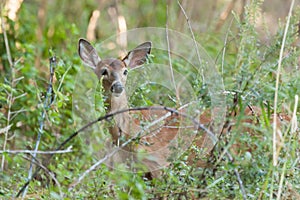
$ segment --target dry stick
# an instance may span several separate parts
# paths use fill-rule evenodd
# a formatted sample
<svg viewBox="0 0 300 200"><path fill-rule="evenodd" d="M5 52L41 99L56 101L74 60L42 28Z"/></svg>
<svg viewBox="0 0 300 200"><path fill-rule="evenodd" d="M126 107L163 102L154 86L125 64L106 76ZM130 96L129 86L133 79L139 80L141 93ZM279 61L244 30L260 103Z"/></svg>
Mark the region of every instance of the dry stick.
<svg viewBox="0 0 300 200"><path fill-rule="evenodd" d="M110 119L114 116L122 113L132 111L153 110L165 110L169 112L177 114L189 119L199 128L197 129L201 129L207 133L213 141L214 142L216 142L216 138L214 134L203 125L201 124L196 120L192 117L188 115L171 108L160 106L156 106L158 107L142 107L132 108L121 110L111 113L107 114L104 116L102 116L95 120L90 122L79 129L72 134L55 149L56 151L60 150L69 142L74 138L81 132L82 132L94 124L101 121ZM27 181L18 192L16 196L17 198L22 193L29 184L33 178L37 177L36 176L39 172L41 168L39 167L38 167L31 177L31 179L27 180ZM50 154L48 160L49 162L53 155L53 154Z"/></svg>
<svg viewBox="0 0 300 200"><path fill-rule="evenodd" d="M56 60L55 56L53 57L51 57L49 61L50 61L50 74L49 83L47 91L45 98L42 115L39 126L37 139L34 151L37 152L38 150L42 134L43 134L44 122L44 121L47 111L50 107L54 99L52 95L53 89L53 80L54 72L56 65ZM33 163L30 163L30 167L28 172L28 176L27 178L29 181L32 177ZM22 198L25 198L27 191L28 188L26 187L22 196ZM36 153L33 153L33 158L35 158L36 157Z"/></svg>
<svg viewBox="0 0 300 200"><path fill-rule="evenodd" d="M1 149L0 154L5 153L14 154L18 154L22 153L34 155L35 154L61 154L73 152L71 148L71 147L68 148L64 150L52 151L40 151L24 150L8 150L2 151Z"/></svg>

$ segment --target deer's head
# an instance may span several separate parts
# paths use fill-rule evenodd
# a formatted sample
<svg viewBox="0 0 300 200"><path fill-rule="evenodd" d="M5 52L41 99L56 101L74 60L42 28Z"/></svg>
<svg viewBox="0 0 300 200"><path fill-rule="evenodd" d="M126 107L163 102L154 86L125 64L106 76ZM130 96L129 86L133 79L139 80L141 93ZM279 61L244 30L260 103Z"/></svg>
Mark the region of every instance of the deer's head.
<svg viewBox="0 0 300 200"><path fill-rule="evenodd" d="M142 64L145 63L147 56L150 52L151 48L151 42L146 42L138 46L132 50L122 59L110 58L101 60L97 53L95 49L88 41L84 39L79 39L79 45L78 52L81 59L85 64L93 69L99 80L103 79L103 86L105 91L109 91L115 96L120 96L124 90L125 85L128 72L128 68L133 68Z"/></svg>

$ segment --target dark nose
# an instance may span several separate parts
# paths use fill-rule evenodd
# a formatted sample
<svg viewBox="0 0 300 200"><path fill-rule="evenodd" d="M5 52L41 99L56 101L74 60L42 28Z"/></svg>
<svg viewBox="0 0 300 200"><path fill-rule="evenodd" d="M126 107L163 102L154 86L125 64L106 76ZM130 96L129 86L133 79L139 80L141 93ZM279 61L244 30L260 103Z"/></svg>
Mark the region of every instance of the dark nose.
<svg viewBox="0 0 300 200"><path fill-rule="evenodd" d="M113 93L117 93L118 94L122 93L123 89L123 87L121 83L119 82L117 82L113 84L111 88L111 92Z"/></svg>

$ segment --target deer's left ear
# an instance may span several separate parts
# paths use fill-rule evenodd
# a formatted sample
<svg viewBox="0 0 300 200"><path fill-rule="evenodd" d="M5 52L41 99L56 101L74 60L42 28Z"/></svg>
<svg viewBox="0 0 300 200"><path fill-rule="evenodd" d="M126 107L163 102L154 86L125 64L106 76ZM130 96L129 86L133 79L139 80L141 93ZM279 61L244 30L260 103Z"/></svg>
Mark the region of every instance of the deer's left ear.
<svg viewBox="0 0 300 200"><path fill-rule="evenodd" d="M146 42L141 44L129 52L122 60L126 65L129 68L134 68L145 63L147 58L148 54L150 54L152 43L150 42Z"/></svg>

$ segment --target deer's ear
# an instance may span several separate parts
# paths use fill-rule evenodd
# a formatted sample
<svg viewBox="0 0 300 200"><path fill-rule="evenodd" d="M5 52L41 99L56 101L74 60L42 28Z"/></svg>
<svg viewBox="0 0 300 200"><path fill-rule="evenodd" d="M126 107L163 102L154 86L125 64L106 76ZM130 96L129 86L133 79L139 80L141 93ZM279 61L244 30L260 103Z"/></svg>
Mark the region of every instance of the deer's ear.
<svg viewBox="0 0 300 200"><path fill-rule="evenodd" d="M133 68L137 66L141 65L145 63L147 58L147 55L150 54L152 43L150 42L146 42L141 44L129 52L126 57L122 59L123 61L129 68Z"/></svg>
<svg viewBox="0 0 300 200"><path fill-rule="evenodd" d="M78 53L81 59L85 64L94 69L95 69L97 65L101 60L97 53L97 52L93 46L86 40L84 39L80 39L78 45Z"/></svg>

